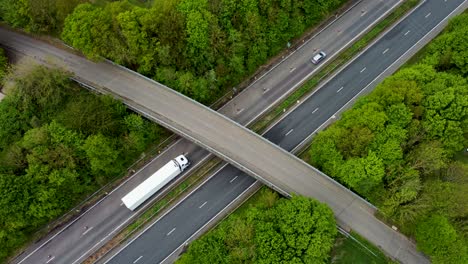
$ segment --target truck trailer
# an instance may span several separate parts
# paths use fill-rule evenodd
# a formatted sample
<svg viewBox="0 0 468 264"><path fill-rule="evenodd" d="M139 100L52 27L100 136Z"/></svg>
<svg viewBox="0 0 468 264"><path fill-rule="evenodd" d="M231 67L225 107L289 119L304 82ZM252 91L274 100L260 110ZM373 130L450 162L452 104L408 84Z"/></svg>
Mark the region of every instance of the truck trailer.
<svg viewBox="0 0 468 264"><path fill-rule="evenodd" d="M147 179L126 195L121 199L127 208L133 211L134 210L169 182L177 176L188 167L190 163L187 158L183 155L179 155L174 159L170 161L162 167Z"/></svg>

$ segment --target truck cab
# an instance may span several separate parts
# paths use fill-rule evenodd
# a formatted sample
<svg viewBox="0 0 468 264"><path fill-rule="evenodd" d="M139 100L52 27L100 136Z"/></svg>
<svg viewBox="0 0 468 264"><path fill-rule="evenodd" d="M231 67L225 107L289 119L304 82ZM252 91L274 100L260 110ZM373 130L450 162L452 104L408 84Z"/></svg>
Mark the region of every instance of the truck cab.
<svg viewBox="0 0 468 264"><path fill-rule="evenodd" d="M189 160L183 155L180 155L175 158L175 161L179 164L181 171L185 170L190 164Z"/></svg>

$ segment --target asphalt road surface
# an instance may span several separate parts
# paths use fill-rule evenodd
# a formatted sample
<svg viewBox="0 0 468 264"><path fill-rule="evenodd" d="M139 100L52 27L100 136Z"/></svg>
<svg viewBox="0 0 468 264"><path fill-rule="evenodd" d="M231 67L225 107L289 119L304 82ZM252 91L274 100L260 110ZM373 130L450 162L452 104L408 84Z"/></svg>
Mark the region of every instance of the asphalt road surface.
<svg viewBox="0 0 468 264"><path fill-rule="evenodd" d="M295 51L282 62L250 86L219 111L237 122L245 125L267 108L271 103L286 95L296 85L318 68L311 65L309 59L316 49L322 49L326 46L329 57L333 56L394 6L399 1L395 0L379 3L372 0L356 1L355 6L306 43L302 48ZM134 217L134 213L121 206L120 198L149 176L169 160L181 153L188 153L192 163L200 163L209 153L185 139L181 139L160 155L154 161L137 173L124 184L112 192L87 211L64 228L37 242L25 252L15 259L14 263L78 263L112 237L116 231L129 222ZM52 64L79 71L88 68L90 72L104 72L100 64L94 64L82 58L55 48L45 43L10 32L0 28L0 44L18 54L40 61L48 65ZM204 221L223 208L254 181L246 176L243 180L236 179L227 187L220 188L215 180L201 188L209 192L213 183L215 187L209 195L219 202L217 206L211 205L212 211L206 212L205 218L201 217L191 225L184 227L186 234L193 233ZM110 69L106 76L119 73L113 73L114 68L105 64L104 69ZM172 247L167 247L166 252L170 252ZM178 232L183 228L179 227Z"/></svg>
<svg viewBox="0 0 468 264"><path fill-rule="evenodd" d="M426 2L407 18L395 27L378 42L365 52L311 97L303 103L266 133L265 137L286 150L291 150L299 144L332 116L344 105L357 95L385 70L402 56L464 1L433 1ZM200 228L206 221L206 214L219 206L218 197L210 195L215 191L238 180L246 185L252 184L253 180L246 182L247 175L231 166L227 166L187 199L117 254L109 263L158 263L168 256L166 252L166 245L181 245L189 238L192 233L186 231L185 226L189 225L193 229ZM366 214L365 205L350 196L349 205L341 211L331 203L327 202L334 210L339 222L345 223L402 263L428 263L427 259L416 251L413 244L375 219ZM205 217L197 226L193 227L194 223L201 214ZM313 188L307 182L303 182L309 188ZM313 196L321 200L314 191Z"/></svg>

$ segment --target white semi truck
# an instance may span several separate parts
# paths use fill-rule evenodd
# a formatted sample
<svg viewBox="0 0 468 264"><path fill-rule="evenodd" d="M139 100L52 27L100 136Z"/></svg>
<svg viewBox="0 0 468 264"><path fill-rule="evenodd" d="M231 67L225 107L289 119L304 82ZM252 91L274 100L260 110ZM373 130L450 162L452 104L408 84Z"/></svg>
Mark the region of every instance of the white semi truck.
<svg viewBox="0 0 468 264"><path fill-rule="evenodd" d="M190 163L184 155L180 155L175 158L162 167L147 179L126 195L121 199L127 208L133 211L140 205L173 179L188 167Z"/></svg>

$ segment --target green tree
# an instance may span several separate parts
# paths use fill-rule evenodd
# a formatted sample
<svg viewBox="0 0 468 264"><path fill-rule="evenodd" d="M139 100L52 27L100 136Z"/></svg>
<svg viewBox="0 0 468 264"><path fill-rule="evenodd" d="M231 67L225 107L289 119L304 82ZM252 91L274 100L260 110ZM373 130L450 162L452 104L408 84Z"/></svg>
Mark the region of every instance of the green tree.
<svg viewBox="0 0 468 264"><path fill-rule="evenodd" d="M346 133L343 133L337 143L338 148L343 155L347 158L356 157L362 157L367 155L368 149L369 144L373 141L374 137L373 133L368 127L362 126L354 126L346 130Z"/></svg>
<svg viewBox="0 0 468 264"><path fill-rule="evenodd" d="M228 264L229 262L227 257L226 257L228 253L222 242L222 238L215 235L211 235L209 234L202 239L197 241L197 243L192 243L187 254L182 255L182 256L177 262L181 264L203 263L207 263Z"/></svg>
<svg viewBox="0 0 468 264"><path fill-rule="evenodd" d="M456 231L450 223L447 218L439 215L433 215L420 223L416 230L416 237L418 244L418 248L431 256L432 261L435 263L467 263L468 259L467 249L466 246L457 235Z"/></svg>
<svg viewBox="0 0 468 264"><path fill-rule="evenodd" d="M468 66L467 59L468 55L467 50L467 38L468 28L463 23L467 21L467 15L463 14L455 18L451 21L447 31L431 43L428 48L428 53L426 58L424 58L424 62L435 66L442 71L452 69L456 69L465 75L468 73Z"/></svg>
<svg viewBox="0 0 468 264"><path fill-rule="evenodd" d="M36 117L44 121L50 121L50 117L55 110L62 106L63 100L67 95L67 88L70 84L69 76L65 72L58 70L54 70L52 71L43 66L40 66L35 68L24 76L22 76L15 78L15 87L14 92L17 97L20 111L24 111L26 116L32 117Z"/></svg>
<svg viewBox="0 0 468 264"><path fill-rule="evenodd" d="M331 209L315 200L303 197L295 196L291 199L278 199L276 193L268 189L262 189L260 193L259 200L241 212L236 212L223 222L215 229L190 245L187 252L176 263L205 263L209 262L220 263L326 263L337 233L335 221Z"/></svg>
<svg viewBox="0 0 468 264"><path fill-rule="evenodd" d="M0 199L0 258L4 259L9 253L20 246L40 227L62 214L73 206L85 195L93 192L98 184L108 183L107 176L119 174L125 166L132 163L151 142L157 143L161 135L166 133L158 126L139 116L129 113L123 104L108 96L98 96L91 94L72 84L62 72L39 67L12 79L15 83L7 95L0 103L0 188L1 192Z"/></svg>
<svg viewBox="0 0 468 264"><path fill-rule="evenodd" d="M417 169L423 172L423 174L430 174L434 172L447 166L447 159L446 152L440 143L436 141L430 141L428 142L424 142L420 144L410 153L409 153L407 158L412 168Z"/></svg>
<svg viewBox="0 0 468 264"><path fill-rule="evenodd" d="M74 100L70 100L62 112L57 114L57 120L68 128L76 130L85 135L89 135L101 133L106 136L110 136L114 137L120 135L124 129L122 123L118 120L123 117L125 112L125 108L121 103L109 96L96 97L89 94L79 94Z"/></svg>
<svg viewBox="0 0 468 264"><path fill-rule="evenodd" d="M7 95L0 103L0 150L4 150L11 144L20 139L23 133L30 128L28 122L28 118L23 111L20 110L18 106L19 97L16 95Z"/></svg>
<svg viewBox="0 0 468 264"><path fill-rule="evenodd" d="M387 186L387 194L388 196L383 203L381 210L387 217L392 217L398 210L400 205L413 201L417 196L422 187L422 186L418 171L413 169L409 169L402 172L398 171L395 178L391 180ZM410 222L414 222L416 219L415 214L400 214L394 218L400 223Z"/></svg>
<svg viewBox="0 0 468 264"><path fill-rule="evenodd" d="M94 175L98 176L102 174L105 176L110 176L121 171L121 164L118 160L119 155L120 151L116 148L115 144L111 139L106 137L101 134L97 134L88 137L85 141L83 145L83 149L85 152L91 166L91 170Z"/></svg>
<svg viewBox="0 0 468 264"><path fill-rule="evenodd" d="M0 85L2 81L6 74L8 64L8 60L3 49L1 47L0 50Z"/></svg>
<svg viewBox="0 0 468 264"><path fill-rule="evenodd" d="M344 130L334 127L320 133L315 137L310 150L311 162L312 164L320 169L325 173L331 175L338 175L344 162L343 156L336 146L336 143L341 136Z"/></svg>
<svg viewBox="0 0 468 264"><path fill-rule="evenodd" d="M360 193L364 195L368 194L373 188L381 184L385 173L385 168L382 159L377 156L374 152L370 151L367 157L361 158L353 158L346 161L341 168L339 175L342 181L352 188L356 190Z"/></svg>
<svg viewBox="0 0 468 264"><path fill-rule="evenodd" d="M55 34L61 31L65 17L73 11L74 7L80 3L86 2L83 0L22 0L20 1L0 0L0 15L4 20L13 26L18 27L22 27L29 31L40 33L50 33Z"/></svg>
<svg viewBox="0 0 468 264"><path fill-rule="evenodd" d="M285 200L281 200L273 209L271 213L265 215L265 217L255 222L256 227L255 238L257 246L257 263L279 263L283 262L292 263L326 263L337 232L332 211L326 206L314 200L303 197L296 196L289 201Z"/></svg>
<svg viewBox="0 0 468 264"><path fill-rule="evenodd" d="M5 21L11 25L15 27L26 27L30 23L30 19L28 15L29 8L28 4L29 0L0 0L0 17Z"/></svg>
<svg viewBox="0 0 468 264"><path fill-rule="evenodd" d="M136 7L131 10L121 13L117 16L117 20L131 55L129 62L138 64L138 71L144 74L148 74L154 72L154 68L157 66L156 63L158 48L159 44L157 38L151 37L151 33L147 27L150 18L147 18L153 14L148 9Z"/></svg>
<svg viewBox="0 0 468 264"><path fill-rule="evenodd" d="M64 41L79 49L88 57L95 60L99 59L101 56L115 60L118 63L124 63L128 60L127 55L127 49L119 35L115 26L113 15L110 10L112 6L109 5L109 8L103 8L87 3L78 5L74 10L65 20L63 31L61 35Z"/></svg>

